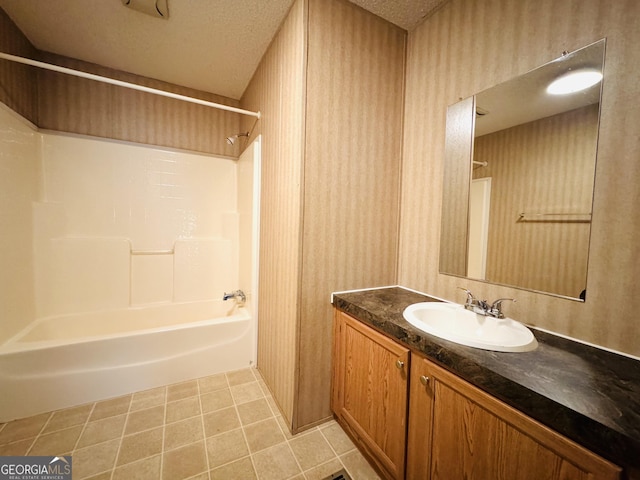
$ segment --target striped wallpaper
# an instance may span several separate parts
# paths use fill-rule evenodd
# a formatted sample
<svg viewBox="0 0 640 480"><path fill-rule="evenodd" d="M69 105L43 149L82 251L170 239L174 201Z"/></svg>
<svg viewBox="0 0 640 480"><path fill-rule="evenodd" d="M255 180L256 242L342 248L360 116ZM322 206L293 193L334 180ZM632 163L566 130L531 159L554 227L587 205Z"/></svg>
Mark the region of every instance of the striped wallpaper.
<svg viewBox="0 0 640 480"><path fill-rule="evenodd" d="M506 313L519 320L586 341L631 354L640 356L640 331L632 322L640 308L640 296L633 294L640 276L640 243L636 240L640 229L640 167L637 157L640 146L640 109L636 108L640 92L637 67L640 63L640 49L636 41L640 2L633 0L518 0L452 0L409 34L402 176L402 197L398 280L400 284L459 302L464 300L464 294L455 288L464 285L482 298L517 297L518 303L505 306ZM585 303L438 274L443 163L445 139L445 112L448 105L556 58L564 51L572 51L601 39L607 39L587 282L588 297Z"/></svg>

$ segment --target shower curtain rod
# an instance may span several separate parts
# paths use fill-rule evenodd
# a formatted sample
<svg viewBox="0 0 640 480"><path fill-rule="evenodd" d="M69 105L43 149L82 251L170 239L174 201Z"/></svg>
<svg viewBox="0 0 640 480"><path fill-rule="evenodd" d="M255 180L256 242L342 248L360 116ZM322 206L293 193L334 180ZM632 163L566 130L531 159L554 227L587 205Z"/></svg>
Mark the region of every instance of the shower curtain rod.
<svg viewBox="0 0 640 480"><path fill-rule="evenodd" d="M0 52L0 59L11 61L41 68L96 81L154 94L219 109L260 118L260 112L255 112L199 99L139 85L72 69L13 55Z"/></svg>

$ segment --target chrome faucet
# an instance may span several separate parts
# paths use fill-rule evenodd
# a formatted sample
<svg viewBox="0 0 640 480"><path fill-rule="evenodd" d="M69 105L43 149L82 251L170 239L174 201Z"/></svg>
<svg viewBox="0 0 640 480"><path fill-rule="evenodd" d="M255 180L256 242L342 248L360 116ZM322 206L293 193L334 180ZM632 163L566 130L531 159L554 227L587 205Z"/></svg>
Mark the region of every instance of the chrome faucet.
<svg viewBox="0 0 640 480"><path fill-rule="evenodd" d="M505 318L505 317L502 311L502 301L511 301L515 303L517 299L509 298L500 298L492 303L487 312L488 315L496 318L501 319Z"/></svg>
<svg viewBox="0 0 640 480"><path fill-rule="evenodd" d="M226 291L223 295L223 301L229 300L231 298L236 298L240 299L240 301L244 303L246 301L246 297L245 293L241 290L237 290L231 293L226 293Z"/></svg>
<svg viewBox="0 0 640 480"><path fill-rule="evenodd" d="M471 291L462 287L457 287L464 291L467 295L467 299L464 305L464 308L478 314L485 315L488 309L488 304L483 300L479 300L475 298Z"/></svg>
<svg viewBox="0 0 640 480"><path fill-rule="evenodd" d="M505 317L502 311L502 301L511 301L516 302L516 299L508 298L501 298L495 301L491 305L485 300L476 299L470 290L461 287L457 287L467 293L467 299L464 305L464 308L472 311L477 314L494 317L500 319L505 318Z"/></svg>

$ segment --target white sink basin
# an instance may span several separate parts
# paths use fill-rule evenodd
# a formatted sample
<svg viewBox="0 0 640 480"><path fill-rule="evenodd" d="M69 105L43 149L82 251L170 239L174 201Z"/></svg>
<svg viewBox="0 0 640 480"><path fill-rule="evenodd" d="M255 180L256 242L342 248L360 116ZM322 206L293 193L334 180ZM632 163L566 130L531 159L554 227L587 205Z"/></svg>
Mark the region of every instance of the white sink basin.
<svg viewBox="0 0 640 480"><path fill-rule="evenodd" d="M438 302L424 302L410 305L403 311L403 317L413 326L427 333L459 344L487 350L506 352L521 352L534 350L537 346L537 342L531 331L520 323L509 318L499 319L474 313L457 304Z"/></svg>

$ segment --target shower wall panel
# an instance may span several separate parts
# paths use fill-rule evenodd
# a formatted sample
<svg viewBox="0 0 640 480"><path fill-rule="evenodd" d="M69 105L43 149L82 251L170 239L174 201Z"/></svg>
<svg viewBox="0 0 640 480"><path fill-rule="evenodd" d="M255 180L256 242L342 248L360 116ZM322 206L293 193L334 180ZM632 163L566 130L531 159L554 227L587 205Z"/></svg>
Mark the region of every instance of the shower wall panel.
<svg viewBox="0 0 640 480"><path fill-rule="evenodd" d="M36 199L38 183L37 176L38 164L39 138L33 127L11 110L0 104L0 297L0 344L27 325L34 316L35 308L32 244L32 202Z"/></svg>
<svg viewBox="0 0 640 480"><path fill-rule="evenodd" d="M35 242L38 316L124 307L149 303L212 299L221 297L225 289L238 288L238 224L235 162L228 159L89 138L44 134L42 152L42 196L36 205Z"/></svg>

